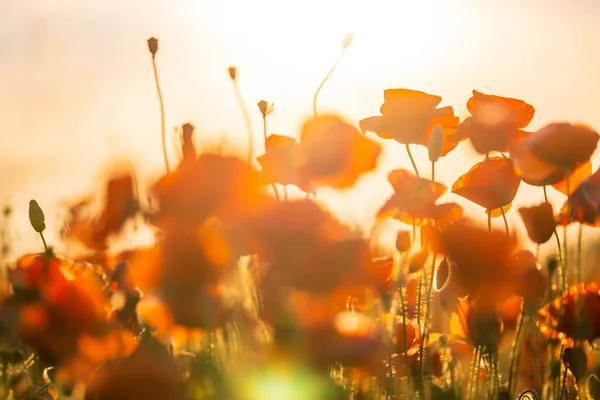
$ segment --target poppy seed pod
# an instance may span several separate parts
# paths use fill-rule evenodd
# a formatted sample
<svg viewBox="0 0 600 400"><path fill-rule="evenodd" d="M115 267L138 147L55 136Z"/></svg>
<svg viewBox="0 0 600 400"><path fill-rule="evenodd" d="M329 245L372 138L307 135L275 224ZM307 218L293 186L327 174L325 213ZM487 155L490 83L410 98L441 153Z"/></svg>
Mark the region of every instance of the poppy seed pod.
<svg viewBox="0 0 600 400"><path fill-rule="evenodd" d="M154 38L156 37L151 37L151 38L147 40L148 48L150 52L154 57L157 52L158 48L158 39Z"/></svg>
<svg viewBox="0 0 600 400"><path fill-rule="evenodd" d="M45 229L45 217L43 211L37 202L37 201L32 199L29 203L29 219L32 226L35 231L39 233L43 232Z"/></svg>
<svg viewBox="0 0 600 400"><path fill-rule="evenodd" d="M228 73L232 81L236 81L237 77L237 67L233 66L230 66L228 69Z"/></svg>
<svg viewBox="0 0 600 400"><path fill-rule="evenodd" d="M352 34L348 33L343 37L342 41L342 45L343 49L345 49L349 47L353 41L354 37Z"/></svg>
<svg viewBox="0 0 600 400"><path fill-rule="evenodd" d="M405 252L409 250L411 246L411 233L405 230L401 230L397 232L396 243L396 247L397 251L402 252L400 253Z"/></svg>
<svg viewBox="0 0 600 400"><path fill-rule="evenodd" d="M428 142L428 152L429 158L431 162L436 162L440 157L442 153L444 142L443 128L439 125L437 125L432 132Z"/></svg>

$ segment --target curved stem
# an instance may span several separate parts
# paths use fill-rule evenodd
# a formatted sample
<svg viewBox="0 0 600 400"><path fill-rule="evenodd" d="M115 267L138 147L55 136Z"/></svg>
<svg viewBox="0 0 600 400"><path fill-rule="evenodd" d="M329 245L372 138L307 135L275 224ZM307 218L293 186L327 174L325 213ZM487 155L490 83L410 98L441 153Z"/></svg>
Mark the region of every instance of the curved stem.
<svg viewBox="0 0 600 400"><path fill-rule="evenodd" d="M49 250L49 246L48 248L47 243L44 236L43 232L39 232L41 238L44 246L45 252L48 252Z"/></svg>
<svg viewBox="0 0 600 400"><path fill-rule="evenodd" d="M233 85L235 94L241 111L245 122L248 138L248 163L252 165L254 158L254 144L253 131L251 122L247 108L244 101L240 90L236 80L232 80Z"/></svg>
<svg viewBox="0 0 600 400"><path fill-rule="evenodd" d="M557 248L558 252L559 260L561 266L560 270L561 274L561 287L563 293L566 289L566 283L565 274L562 267L563 263L563 257L561 241L560 240L557 229L555 227L554 231L554 235L557 243ZM547 193L547 187L543 185L543 190L545 202L549 204L549 201Z"/></svg>
<svg viewBox="0 0 600 400"><path fill-rule="evenodd" d="M153 54L152 58L152 62L155 80L159 102L160 107L161 123L161 137L163 154L165 166L167 174L171 171L170 170L167 153L166 146L165 120L164 103L161 88L159 82L158 74L156 64L155 56Z"/></svg>
<svg viewBox="0 0 600 400"><path fill-rule="evenodd" d="M501 210L504 223L505 227L506 235L509 236L509 228L505 212L503 207L501 207Z"/></svg>
<svg viewBox="0 0 600 400"><path fill-rule="evenodd" d="M577 253L577 283L582 283L583 279L581 278L583 277L582 270L582 252L583 230L583 224L580 223L579 226L578 232Z"/></svg>
<svg viewBox="0 0 600 400"><path fill-rule="evenodd" d="M317 116L317 102L318 96L321 90L330 77L337 67L343 56L345 52L345 48L343 48L341 52L336 61L328 73L318 87L314 95L313 102L313 113L315 119Z"/></svg>
<svg viewBox="0 0 600 400"><path fill-rule="evenodd" d="M406 144L405 147L413 168L416 176L419 177L420 177L417 166L414 159L412 154L410 148L409 144Z"/></svg>

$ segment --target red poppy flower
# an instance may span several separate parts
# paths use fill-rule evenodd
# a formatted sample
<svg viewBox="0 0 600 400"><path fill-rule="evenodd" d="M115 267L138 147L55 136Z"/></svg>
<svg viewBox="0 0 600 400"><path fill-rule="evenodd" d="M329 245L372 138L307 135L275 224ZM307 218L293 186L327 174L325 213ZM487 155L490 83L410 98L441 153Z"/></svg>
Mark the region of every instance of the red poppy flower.
<svg viewBox="0 0 600 400"><path fill-rule="evenodd" d="M284 185L295 185L304 190L307 183L300 171L300 167L303 165L304 159L301 147L295 139L290 137L279 135L270 135L266 141L266 151L264 155L258 157L257 160L261 166L264 179L269 183L276 183Z"/></svg>
<svg viewBox="0 0 600 400"><path fill-rule="evenodd" d="M459 131L453 136L459 139L469 138L475 150L481 154L486 154L492 151L506 152L510 142L523 138L528 134L521 130L529 125L534 115L535 110L532 106L521 100L493 95L489 95L473 90L473 96L467 101L467 108L472 116L466 119L461 123Z"/></svg>
<svg viewBox="0 0 600 400"><path fill-rule="evenodd" d="M305 163L302 168L302 172L313 185L323 185L335 188L347 188L352 186L362 175L375 169L381 152L381 147L373 141L365 137L353 126L343 121L340 117L329 115L324 115L308 121L304 124L300 136L300 145L305 155Z"/></svg>
<svg viewBox="0 0 600 400"><path fill-rule="evenodd" d="M586 343L590 343L600 336L600 290L596 283L586 285L582 284L570 287L567 292L550 303L540 310L540 317L538 324L542 333L548 338L557 340L568 347L572 347L578 344Z"/></svg>
<svg viewBox="0 0 600 400"><path fill-rule="evenodd" d="M553 185L563 180L577 168L589 161L595 150L600 137L596 131L586 126L563 123L554 123L548 125L524 138L511 144L510 149L510 154L515 170L522 180L529 184L536 186Z"/></svg>
<svg viewBox="0 0 600 400"><path fill-rule="evenodd" d="M382 115L370 117L359 121L362 132L370 131L385 139L393 139L402 144L419 144L424 146L428 145L431 134L436 126L441 126L443 132L444 142L441 155L444 156L457 146L460 140L453 140L452 135L458 130L459 118L455 117L452 107L436 108L441 101L441 97L414 90L404 89L385 89L384 94L384 103L381 107L380 111Z"/></svg>
<svg viewBox="0 0 600 400"><path fill-rule="evenodd" d="M523 221L529 237L534 243L542 244L548 241L552 236L556 228L557 224L555 220L552 204L544 202L536 206L519 208L519 212Z"/></svg>
<svg viewBox="0 0 600 400"><path fill-rule="evenodd" d="M490 157L472 167L468 172L460 177L452 186L452 192L469 200L481 206L489 211L501 208L510 205L515 197L520 185L520 179L515 173L509 160L503 157Z"/></svg>
<svg viewBox="0 0 600 400"><path fill-rule="evenodd" d="M575 188L561 209L558 219L560 224L565 226L573 222L577 222L592 226L600 226L599 222L600 212L600 169L593 174L589 176Z"/></svg>
<svg viewBox="0 0 600 400"><path fill-rule="evenodd" d="M443 184L418 177L405 170L399 169L391 172L388 176L388 180L393 187L395 192L378 211L378 217L391 217L407 224L414 224L419 225L432 221L448 224L462 217L462 209L458 204L450 203L436 204L437 199L447 190Z"/></svg>

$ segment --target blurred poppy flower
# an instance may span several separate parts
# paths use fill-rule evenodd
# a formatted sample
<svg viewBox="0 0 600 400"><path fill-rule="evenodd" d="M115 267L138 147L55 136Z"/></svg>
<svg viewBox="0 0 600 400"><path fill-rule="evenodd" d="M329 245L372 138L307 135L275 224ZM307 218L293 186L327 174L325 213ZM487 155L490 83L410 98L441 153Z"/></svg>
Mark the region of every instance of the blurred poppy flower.
<svg viewBox="0 0 600 400"><path fill-rule="evenodd" d="M305 157L302 172L313 185L324 185L339 189L351 187L362 175L375 169L381 152L381 146L370 139L366 138L354 127L344 121L339 117L331 115L323 115L307 121L302 128L300 136L300 144Z"/></svg>
<svg viewBox="0 0 600 400"><path fill-rule="evenodd" d="M393 218L410 225L420 225L425 223L434 221L443 224L447 224L459 219L462 217L462 209L457 203L450 203L436 204L436 202L447 189L443 184L415 176L414 174L402 169L398 169L389 173L388 180L394 189L394 193L378 211L378 216L383 218L388 217Z"/></svg>
<svg viewBox="0 0 600 400"><path fill-rule="evenodd" d="M318 293L326 292L340 285L357 283L366 285L375 284L381 280L371 271L372 257L370 247L366 239L355 237L350 229L319 207L316 203L302 200L283 202L275 202L257 217L248 229L252 250L268 263L266 273L283 284L298 289Z"/></svg>
<svg viewBox="0 0 600 400"><path fill-rule="evenodd" d="M210 216L215 216L232 221L243 218L266 200L266 196L260 193L260 175L246 163L236 157L205 153L200 155L194 164L182 165L175 171L163 177L153 185L152 190L158 201L160 210L154 221L156 223L165 217L174 218L193 224L200 223Z"/></svg>
<svg viewBox="0 0 600 400"><path fill-rule="evenodd" d="M492 352L499 347L501 337L504 328L503 323L495 307L491 308L486 304L481 308L478 301L468 296L460 300L460 305L456 313L453 314L451 323L452 333L465 338L475 347L479 346L483 346L487 351Z"/></svg>
<svg viewBox="0 0 600 400"><path fill-rule="evenodd" d="M49 288L64 285L68 280L73 279L69 272L73 261L61 255L55 254L51 252L43 252L45 253L28 254L19 258L16 264L16 268L8 270L9 278L16 296L20 300L25 300L31 297L37 301Z"/></svg>
<svg viewBox="0 0 600 400"><path fill-rule="evenodd" d="M532 119L535 111L533 107L522 100L486 94L473 90L473 96L467 101L467 108L471 115L461 123L460 128L452 138L458 140L469 138L475 150L481 154L486 154L492 151L504 152L508 151L509 143L522 138L528 134L521 129L528 126Z"/></svg>
<svg viewBox="0 0 600 400"><path fill-rule="evenodd" d="M590 343L600 336L600 290L597 284L593 283L588 285L580 284L569 288L562 296L555 299L540 310L540 317L538 323L541 332L548 338L559 341L567 347L572 347L578 344Z"/></svg>
<svg viewBox="0 0 600 400"><path fill-rule="evenodd" d="M294 185L304 190L307 183L304 177L301 173L300 169L304 161L302 149L298 142L293 138L281 135L270 135L267 139L265 144L266 150L265 154L256 158L261 166L264 180L268 183L276 183L284 185Z"/></svg>
<svg viewBox="0 0 600 400"><path fill-rule="evenodd" d="M428 341L424 343L424 373L429 376L440 378L444 375L444 362L452 362L452 360L460 361L464 361L471 357L473 350L473 346L463 340L461 340L456 337L449 339L444 335L436 334L431 334ZM420 368L421 358L419 350L419 343L417 342L413 347L408 350L409 360L409 368L413 377L420 375ZM395 356L394 363L400 371L406 371L406 366L397 364L405 362L402 356ZM439 340L443 335L446 339Z"/></svg>
<svg viewBox="0 0 600 400"><path fill-rule="evenodd" d="M559 182L552 185L552 187L560 192L566 196L568 196L573 193L574 189L578 187L582 183L593 173L592 163L588 161L577 168L566 178Z"/></svg>
<svg viewBox="0 0 600 400"><path fill-rule="evenodd" d="M393 353L405 353L412 347L417 344L420 337L420 330L418 326L414 324L408 319L404 319L400 316L393 316L390 314L384 314L376 320L377 325L382 334L383 338L388 336L382 332L387 332L391 326L391 330L393 341Z"/></svg>
<svg viewBox="0 0 600 400"><path fill-rule="evenodd" d="M490 157L478 163L474 166L465 174L460 177L452 186L452 192L469 200L481 206L489 211L495 210L510 205L515 197L520 185L520 179L513 170L511 162L503 157Z"/></svg>
<svg viewBox="0 0 600 400"><path fill-rule="evenodd" d="M464 219L451 225L440 232L440 236L446 256L451 263L450 279L465 291L468 295L478 299L478 304L480 308L485 305L494 306L496 302L510 295L515 293L515 288L531 265L522 262L516 254L517 244L516 238L507 236L504 232L494 230L490 231L476 225L468 220Z"/></svg>
<svg viewBox="0 0 600 400"><path fill-rule="evenodd" d="M510 144L510 156L516 172L526 183L536 186L553 185L563 180L577 168L589 161L596 148L599 139L598 132L586 126L563 123L552 123L531 134L525 138Z"/></svg>
<svg viewBox="0 0 600 400"><path fill-rule="evenodd" d="M573 191L561 209L558 218L560 224L565 226L573 222L577 222L593 226L600 226L599 222L600 210L600 168L596 172L585 179Z"/></svg>
<svg viewBox="0 0 600 400"><path fill-rule="evenodd" d="M145 336L140 342L136 350L129 357L117 359L107 363L94 374L93 378L86 386L86 399L93 400L143 399L170 400L180 399L181 391L177 373L177 364L165 346L150 336Z"/></svg>
<svg viewBox="0 0 600 400"><path fill-rule="evenodd" d="M536 206L519 208L519 213L523 221L529 237L534 243L541 244L545 243L552 237L557 225L555 220L553 208L550 203L545 202Z"/></svg>
<svg viewBox="0 0 600 400"><path fill-rule="evenodd" d="M102 250L106 249L108 237L119 232L125 223L136 216L140 208L137 193L135 177L128 173L113 177L107 182L106 195L102 211L98 217L86 217L81 214L86 203L80 203L71 208L69 218L62 232L63 237L74 240L91 249Z"/></svg>
<svg viewBox="0 0 600 400"><path fill-rule="evenodd" d="M441 97L410 89L385 89L384 94L384 102L380 109L382 115L367 118L360 121L360 127L363 132L370 131L375 133L383 139L393 139L402 144L419 144L428 147L429 139L436 126L440 126L443 133L443 145L440 156L444 156L457 146L460 139L455 140L452 135L457 131L459 124L459 118L455 117L452 107L436 108L441 101Z"/></svg>

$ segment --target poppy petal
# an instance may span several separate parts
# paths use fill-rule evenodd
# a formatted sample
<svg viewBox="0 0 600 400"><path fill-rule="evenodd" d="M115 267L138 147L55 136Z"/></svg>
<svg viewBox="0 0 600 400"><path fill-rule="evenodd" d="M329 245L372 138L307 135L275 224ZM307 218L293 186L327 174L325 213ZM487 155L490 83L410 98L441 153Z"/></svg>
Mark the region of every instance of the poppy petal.
<svg viewBox="0 0 600 400"><path fill-rule="evenodd" d="M516 174L526 183L535 186L543 186L555 184L563 180L566 172L564 168L561 168L544 161L537 156L528 148L526 140L521 140L510 145L509 154Z"/></svg>
<svg viewBox="0 0 600 400"><path fill-rule="evenodd" d="M552 185L552 187L567 196L568 196L587 178L592 174L592 164L588 161L580 166L572 172L568 179L568 186L567 183L567 179L563 179L563 180Z"/></svg>

